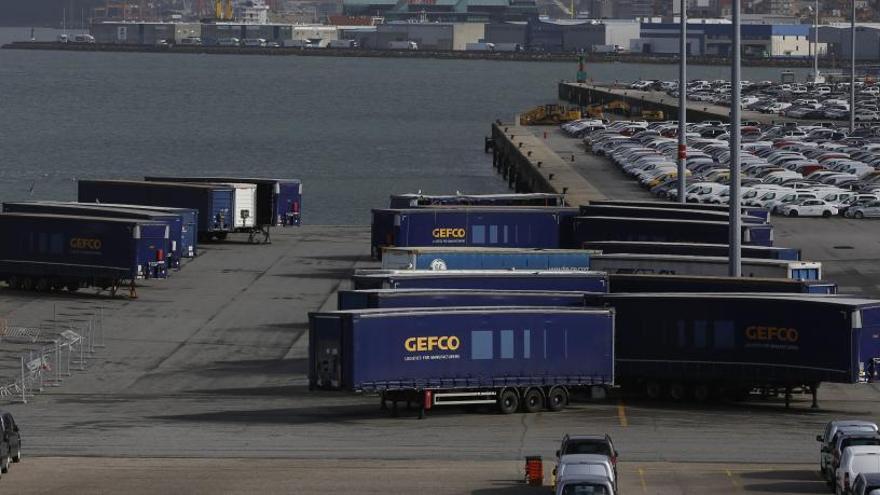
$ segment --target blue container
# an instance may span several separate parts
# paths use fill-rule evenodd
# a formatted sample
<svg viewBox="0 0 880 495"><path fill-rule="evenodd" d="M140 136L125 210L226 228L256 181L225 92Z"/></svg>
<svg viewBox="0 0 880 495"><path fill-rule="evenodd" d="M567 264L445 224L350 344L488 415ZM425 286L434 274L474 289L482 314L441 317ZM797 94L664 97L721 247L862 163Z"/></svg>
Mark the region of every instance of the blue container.
<svg viewBox="0 0 880 495"><path fill-rule="evenodd" d="M720 244L727 243L729 238L729 227L727 222L646 218L610 217L577 217L572 220L573 228L572 238L575 247L582 247L586 242L601 241L678 242ZM742 241L744 245L773 246L773 229L771 224L742 224L741 229Z"/></svg>
<svg viewBox="0 0 880 495"><path fill-rule="evenodd" d="M387 248L382 251L382 269L459 270L492 269L563 270L589 270L591 256L599 251L546 249L485 248L427 247L408 247L406 248Z"/></svg>
<svg viewBox="0 0 880 495"><path fill-rule="evenodd" d="M2 213L0 217L0 277L10 285L18 287L39 286L42 282L43 288L58 287L78 288L92 286L104 288L118 287L125 281L147 278L164 278L167 273L165 261L160 251L167 248L169 241L169 229L166 223L123 219L59 215L12 213Z"/></svg>
<svg viewBox="0 0 880 495"><path fill-rule="evenodd" d="M425 206L456 205L471 206L565 206L564 196L560 194L548 193L533 193L513 194L509 193L482 195L426 195L418 193L409 193L405 194L391 194L389 208L395 209L402 208L413 208Z"/></svg>
<svg viewBox="0 0 880 495"><path fill-rule="evenodd" d="M439 289L373 289L371 290L341 290L337 292L338 310L381 308L446 307L483 306L584 307L584 294L579 292L473 290Z"/></svg>
<svg viewBox="0 0 880 495"><path fill-rule="evenodd" d="M175 268L180 268L180 260L189 248L183 241L183 221L181 215L175 214L107 206L103 205L75 203L33 202L7 202L3 204L3 212L70 215L132 219L167 223L169 228L170 242L168 254L168 265Z"/></svg>
<svg viewBox="0 0 880 495"><path fill-rule="evenodd" d="M588 241L582 243L584 248L591 250L596 250L606 254L626 253L641 254L659 254L709 256L729 256L729 244L688 243L682 242L653 242L631 241ZM801 251L796 248L789 248L774 246L741 246L742 258L786 260L791 261L801 261Z"/></svg>
<svg viewBox="0 0 880 495"><path fill-rule="evenodd" d="M432 208L373 210L371 246L373 258L380 258L382 247L438 246L477 247L556 248L568 246L572 219L577 213L577 208L541 207L434 207Z"/></svg>
<svg viewBox="0 0 880 495"><path fill-rule="evenodd" d="M613 361L614 326L612 311L603 309L547 308L485 308L363 310L310 314L309 353L309 389L365 391L496 388L500 387L563 384L570 386L613 383L614 368Z"/></svg>
<svg viewBox="0 0 880 495"><path fill-rule="evenodd" d="M610 294L587 299L588 303L605 303L616 309L616 353L617 375L623 385L656 383L661 387L675 383L694 386L702 384L721 389L742 390L765 386L814 386L822 382L857 383L868 362L880 358L880 301L840 296L761 294Z"/></svg>
<svg viewBox="0 0 880 495"><path fill-rule="evenodd" d="M356 289L377 289L381 288L448 289L509 290L544 291L608 292L607 274L600 272L562 271L506 271L478 270L440 271L418 270L386 271L379 270L371 272L359 270L352 278Z"/></svg>
<svg viewBox="0 0 880 495"><path fill-rule="evenodd" d="M248 178L224 176L200 177L175 177L149 176L144 180L152 182L217 183L240 183L255 184L257 188L256 224L262 227L281 226L301 226L302 188L301 180L295 179Z"/></svg>
<svg viewBox="0 0 880 495"><path fill-rule="evenodd" d="M78 201L82 202L119 203L194 209L198 211L198 233L205 236L218 235L222 237L233 229L234 220L232 216L234 191L230 186L150 182L116 180L79 180L78 185Z"/></svg>

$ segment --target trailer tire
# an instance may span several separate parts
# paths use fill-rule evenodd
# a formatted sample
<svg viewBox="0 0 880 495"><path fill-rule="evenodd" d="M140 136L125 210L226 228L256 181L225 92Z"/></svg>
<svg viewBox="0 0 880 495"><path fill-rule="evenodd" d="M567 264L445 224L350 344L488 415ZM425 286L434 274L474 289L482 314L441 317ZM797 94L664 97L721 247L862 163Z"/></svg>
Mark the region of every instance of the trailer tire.
<svg viewBox="0 0 880 495"><path fill-rule="evenodd" d="M20 289L21 287L21 281L18 276L14 275L11 275L6 281L7 284L9 288L14 289Z"/></svg>
<svg viewBox="0 0 880 495"><path fill-rule="evenodd" d="M654 400L661 399L663 392L663 387L661 383L656 381L648 381L645 386L645 392L648 398Z"/></svg>
<svg viewBox="0 0 880 495"><path fill-rule="evenodd" d="M673 400L678 401L682 401L686 398L687 394L687 390L685 386L679 382L675 382L670 385L669 390L669 395Z"/></svg>
<svg viewBox="0 0 880 495"><path fill-rule="evenodd" d="M555 386L551 388L547 394L546 405L547 409L554 412L562 410L568 404L568 395L564 387Z"/></svg>
<svg viewBox="0 0 880 495"><path fill-rule="evenodd" d="M32 278L30 277L24 277L21 282L21 288L24 290L32 290L34 287L34 282Z"/></svg>
<svg viewBox="0 0 880 495"><path fill-rule="evenodd" d="M537 388L530 388L523 394L522 407L523 411L527 413L532 413L539 412L543 407L545 402L543 392Z"/></svg>
<svg viewBox="0 0 880 495"><path fill-rule="evenodd" d="M498 408L502 414L511 414L516 412L519 408L519 397L517 393L514 389L503 389L499 395L497 401Z"/></svg>
<svg viewBox="0 0 880 495"><path fill-rule="evenodd" d="M66 286L66 290L72 293L77 291L80 289L79 288L78 284L74 283L68 283Z"/></svg>
<svg viewBox="0 0 880 495"><path fill-rule="evenodd" d="M693 389L693 396L696 402L707 402L711 397L711 387L707 384L696 384Z"/></svg>

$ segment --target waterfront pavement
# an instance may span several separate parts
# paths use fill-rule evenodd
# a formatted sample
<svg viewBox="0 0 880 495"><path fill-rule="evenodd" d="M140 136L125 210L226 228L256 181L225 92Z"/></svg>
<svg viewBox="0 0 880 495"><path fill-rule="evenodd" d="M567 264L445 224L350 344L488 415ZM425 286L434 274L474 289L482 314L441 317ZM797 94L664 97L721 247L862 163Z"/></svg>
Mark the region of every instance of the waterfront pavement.
<svg viewBox="0 0 880 495"><path fill-rule="evenodd" d="M565 433L611 433L621 454L621 489L624 494L739 493L824 493L824 488L814 472L818 449L814 438L826 420L843 416L880 420L876 406L880 391L877 386L823 386L820 391L821 410L811 411L806 397L798 395L790 411L776 399L736 404L688 405L620 398L578 403L559 413L501 415L484 409L439 409L420 422L415 411L404 411L395 419L379 409L376 397L306 390L307 312L335 306L335 294L355 266L371 266L367 226L309 226L277 233L271 246L255 246L234 242L205 246L204 254L168 279L145 282L137 300L97 298L89 294L45 296L0 290L0 315L13 321L49 324L54 310L62 321L104 309L107 347L98 350L85 371L73 373L60 387L48 388L27 403L8 406L23 427L25 459L0 480L0 489L13 493L349 493L431 493L508 494L549 493L522 483L524 456L542 455L548 480L557 443ZM611 196L625 193L626 184L607 170L606 176L583 171ZM583 167L602 165L584 161Z"/></svg>

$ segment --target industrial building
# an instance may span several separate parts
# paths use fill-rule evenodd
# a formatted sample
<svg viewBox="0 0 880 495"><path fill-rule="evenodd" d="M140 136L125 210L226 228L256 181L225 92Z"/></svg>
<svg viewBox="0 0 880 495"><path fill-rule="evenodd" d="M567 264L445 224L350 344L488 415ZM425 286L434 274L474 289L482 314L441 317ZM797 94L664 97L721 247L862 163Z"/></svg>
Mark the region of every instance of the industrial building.
<svg viewBox="0 0 880 495"><path fill-rule="evenodd" d="M741 30L743 56L752 57L806 57L812 53L809 25L767 24L743 24ZM690 55L720 56L725 57L730 55L732 42L732 26L728 23L688 23L687 47ZM642 23L640 37L631 41L629 50L640 53L677 55L680 50L680 23ZM825 49L820 45L820 52Z"/></svg>
<svg viewBox="0 0 880 495"><path fill-rule="evenodd" d="M197 23L126 22L107 22L103 23L93 23L90 27L90 34L94 36L97 43L141 45L153 45L162 40L173 42L189 37L199 37L202 33L202 26Z"/></svg>
<svg viewBox="0 0 880 495"><path fill-rule="evenodd" d="M819 42L827 45L827 55L839 59L848 59L851 55L851 31L849 24L819 26ZM880 24L861 24L856 26L856 60L880 60ZM824 53L820 49L820 54Z"/></svg>
<svg viewBox="0 0 880 495"><path fill-rule="evenodd" d="M640 24L633 20L586 21L582 20L537 20L528 22L487 23L485 33L485 41L498 44L503 43L515 43L532 50L552 52L576 52L580 51L591 52L598 45L618 45L625 48L629 46L631 40L640 36Z"/></svg>
<svg viewBox="0 0 880 495"><path fill-rule="evenodd" d="M343 14L350 16L380 16L390 21L445 22L484 22L524 21L538 18L538 11L535 0L343 0Z"/></svg>
<svg viewBox="0 0 880 495"><path fill-rule="evenodd" d="M391 22L378 25L374 28L348 28L342 29L341 38L356 40L361 47L369 49L384 49L389 47L389 43L395 41L414 41L421 50L465 50L467 44L479 42L485 35L485 23L423 23Z"/></svg>

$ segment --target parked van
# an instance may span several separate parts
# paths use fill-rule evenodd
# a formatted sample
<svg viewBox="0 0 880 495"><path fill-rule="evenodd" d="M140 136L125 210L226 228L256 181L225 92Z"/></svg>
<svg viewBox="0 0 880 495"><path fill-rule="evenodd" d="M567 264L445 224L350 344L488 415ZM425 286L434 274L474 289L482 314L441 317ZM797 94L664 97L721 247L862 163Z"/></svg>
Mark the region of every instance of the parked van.
<svg viewBox="0 0 880 495"><path fill-rule="evenodd" d="M242 41L242 45L245 47L267 47L267 40L260 38L247 38Z"/></svg>
<svg viewBox="0 0 880 495"><path fill-rule="evenodd" d="M328 48L349 49L358 48L358 43L354 40L331 40L328 45Z"/></svg>
<svg viewBox="0 0 880 495"><path fill-rule="evenodd" d="M240 46L240 39L234 37L230 38L222 38L218 40L218 46L229 47L236 47Z"/></svg>
<svg viewBox="0 0 880 495"><path fill-rule="evenodd" d="M198 37L185 37L187 38L182 38L180 41L180 45L189 46L202 46L202 39Z"/></svg>
<svg viewBox="0 0 880 495"><path fill-rule="evenodd" d="M77 34L72 38L71 42L81 44L95 44L96 42L95 38L91 35L87 34Z"/></svg>

